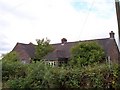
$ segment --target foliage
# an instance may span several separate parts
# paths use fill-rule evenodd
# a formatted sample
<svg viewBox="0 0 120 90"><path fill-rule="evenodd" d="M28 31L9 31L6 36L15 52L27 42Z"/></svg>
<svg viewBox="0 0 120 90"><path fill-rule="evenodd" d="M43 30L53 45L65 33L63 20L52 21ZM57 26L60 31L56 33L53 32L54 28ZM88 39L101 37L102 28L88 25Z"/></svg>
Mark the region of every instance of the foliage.
<svg viewBox="0 0 120 90"><path fill-rule="evenodd" d="M13 76L10 72L9 75L13 77L6 80L7 87L12 88L29 88L33 89L40 88L59 88L63 89L72 88L80 88L80 89L84 88L88 89L89 88L107 88L111 85L112 87L117 88L119 84L117 81L118 79L118 66L113 64L112 64L110 69L108 65L109 64L105 64L97 65L99 64L94 65L90 66L92 65L85 66L81 68L77 67L73 67L73 68L66 66L68 67L51 67L47 65L44 64L44 62L40 61L39 62L33 63L29 65L27 65L26 69L28 69L24 72L26 72L26 74L23 78L22 74L19 78L18 76L18 72L15 71L18 69L15 69L14 68L15 72L11 71L15 74ZM19 65L16 66L20 67ZM20 72L22 71L17 70ZM23 68L22 70L24 70ZM4 72L4 69L3 70Z"/></svg>
<svg viewBox="0 0 120 90"><path fill-rule="evenodd" d="M87 42L81 42L77 45L72 48L71 51L72 55L72 59L71 63L73 63L73 65L76 64L81 66L88 65L95 63L98 63L103 61L105 56L104 52L102 48L97 42L92 42L94 41L89 42L85 41Z"/></svg>
<svg viewBox="0 0 120 90"><path fill-rule="evenodd" d="M83 89L83 88L87 89L92 88L107 88L112 87L115 89L120 88L119 81L118 83L119 76L118 78L119 70L118 66L117 64L113 64L109 65L106 63L100 63L102 64L96 63L87 65L80 67L74 64L75 66L73 67L69 66L53 67L50 66L44 63L42 60L34 62L30 64L22 64L22 63L18 61L17 54L15 53L8 53L10 54L6 55L5 56L2 60L2 72L3 88L15 88L13 89L20 88L34 89L45 88L58 88L63 89L74 88L78 88Z"/></svg>
<svg viewBox="0 0 120 90"><path fill-rule="evenodd" d="M36 51L35 54L36 55L35 59L40 60L47 54L53 50L52 46L48 43L50 43L50 40L46 38L46 40L44 39L40 40L40 39L35 40L37 41Z"/></svg>
<svg viewBox="0 0 120 90"><path fill-rule="evenodd" d="M27 81L28 80L30 84L29 87L32 88L48 88L48 83L46 79L46 78L50 76L48 75L49 76L46 75L50 73L49 72L50 67L45 65L46 64L42 61L37 61L39 62L33 63L29 66L29 68L28 72L29 70L28 74L27 79L28 77Z"/></svg>
<svg viewBox="0 0 120 90"><path fill-rule="evenodd" d="M25 74L26 70L26 65L24 65L19 61L16 53L14 52L12 52L7 54L2 58L1 62L2 60L2 77L3 87L7 87L5 86L6 84L6 82L12 80L20 78L20 77L23 78L26 76L26 72Z"/></svg>
<svg viewBox="0 0 120 90"><path fill-rule="evenodd" d="M107 88L111 85L113 88L117 88L118 86L118 81L117 83L118 77L118 66L113 64L112 66L111 64L111 71L109 68L108 64L103 64L99 65L97 64L93 66L87 66L80 68L76 67L72 68L68 67L52 68L51 73L53 74L51 75L50 73L50 78L48 79L50 79L48 83L50 83L50 88L82 88L80 89L85 88Z"/></svg>
<svg viewBox="0 0 120 90"><path fill-rule="evenodd" d="M12 52L5 54L3 58L2 57L2 61L6 61L4 62L8 61L6 62L12 62L19 61L18 54L17 53L13 51L14 52Z"/></svg>

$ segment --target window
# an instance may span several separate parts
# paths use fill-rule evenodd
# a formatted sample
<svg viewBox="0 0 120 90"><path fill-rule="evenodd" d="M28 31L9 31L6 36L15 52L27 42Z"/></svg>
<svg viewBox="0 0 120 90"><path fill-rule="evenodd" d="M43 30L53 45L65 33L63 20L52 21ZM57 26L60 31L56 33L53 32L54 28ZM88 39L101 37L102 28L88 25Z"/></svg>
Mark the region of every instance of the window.
<svg viewBox="0 0 120 90"><path fill-rule="evenodd" d="M56 65L55 61L54 63L54 67Z"/></svg>
<svg viewBox="0 0 120 90"><path fill-rule="evenodd" d="M53 62L51 64L53 67Z"/></svg>
<svg viewBox="0 0 120 90"><path fill-rule="evenodd" d="M22 63L25 64L27 62L23 60Z"/></svg>
<svg viewBox="0 0 120 90"><path fill-rule="evenodd" d="M50 61L49 64L50 66Z"/></svg>

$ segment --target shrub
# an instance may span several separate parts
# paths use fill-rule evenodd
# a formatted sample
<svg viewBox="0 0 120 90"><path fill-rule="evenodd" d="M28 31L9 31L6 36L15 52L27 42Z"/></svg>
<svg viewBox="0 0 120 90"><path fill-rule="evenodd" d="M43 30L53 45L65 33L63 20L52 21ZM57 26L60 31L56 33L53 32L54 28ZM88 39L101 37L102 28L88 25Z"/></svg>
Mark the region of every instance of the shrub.
<svg viewBox="0 0 120 90"><path fill-rule="evenodd" d="M96 42L90 41L92 42L81 42L75 46L71 49L72 56L71 60L72 58L71 62L74 66L76 64L82 66L86 65L90 65L94 63L98 63L103 61L104 59L102 58L105 58L105 54L101 46Z"/></svg>

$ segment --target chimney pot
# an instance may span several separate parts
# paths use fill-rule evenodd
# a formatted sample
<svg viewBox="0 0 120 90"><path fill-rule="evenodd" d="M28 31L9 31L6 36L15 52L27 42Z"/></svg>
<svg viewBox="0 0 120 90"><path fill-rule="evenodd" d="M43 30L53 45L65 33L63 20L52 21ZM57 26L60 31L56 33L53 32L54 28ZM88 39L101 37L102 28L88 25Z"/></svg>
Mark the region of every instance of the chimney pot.
<svg viewBox="0 0 120 90"><path fill-rule="evenodd" d="M110 38L113 39L114 39L114 34L116 34L112 31L108 34L110 34Z"/></svg>
<svg viewBox="0 0 120 90"><path fill-rule="evenodd" d="M64 44L68 41L67 40L66 38L62 38L61 41L62 44Z"/></svg>

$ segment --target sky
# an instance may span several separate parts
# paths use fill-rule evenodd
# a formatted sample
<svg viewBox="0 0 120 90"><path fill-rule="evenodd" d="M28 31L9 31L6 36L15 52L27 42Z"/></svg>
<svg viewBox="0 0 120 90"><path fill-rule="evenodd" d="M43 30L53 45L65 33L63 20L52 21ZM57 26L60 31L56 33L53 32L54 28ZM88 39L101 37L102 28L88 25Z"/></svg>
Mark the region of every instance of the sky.
<svg viewBox="0 0 120 90"><path fill-rule="evenodd" d="M36 39L41 39L46 37L52 41L49 43L60 43L62 38L66 38L69 42L83 40L97 39L104 38L109 38L109 33L110 31L114 31L116 40L117 41L118 30L117 23L116 13L115 4L115 0L0 0L0 55L9 52L13 49L17 42L22 43L26 43L27 45L30 41L31 42L36 45Z"/></svg>

